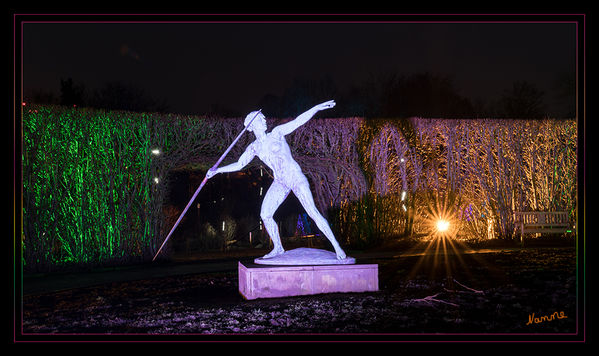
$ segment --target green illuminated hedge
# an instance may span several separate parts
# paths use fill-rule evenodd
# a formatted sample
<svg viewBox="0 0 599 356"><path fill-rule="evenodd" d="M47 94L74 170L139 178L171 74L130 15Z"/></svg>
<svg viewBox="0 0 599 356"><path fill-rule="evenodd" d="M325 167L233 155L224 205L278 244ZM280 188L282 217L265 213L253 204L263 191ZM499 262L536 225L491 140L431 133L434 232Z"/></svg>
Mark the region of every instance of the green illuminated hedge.
<svg viewBox="0 0 599 356"><path fill-rule="evenodd" d="M154 226L146 213L151 202L152 190L150 173L149 120L147 114L78 110L54 107L34 107L25 112L23 118L23 254L25 265L43 266L70 263L92 263L136 257L142 257L152 250Z"/></svg>
<svg viewBox="0 0 599 356"><path fill-rule="evenodd" d="M89 266L147 261L154 255L170 227L163 211L169 183L168 172L174 168L189 165L204 169L204 162L214 162L240 129L241 120L224 120L187 116L139 113L35 105L24 107L22 121L22 167L23 193L22 258L26 270L45 271L64 266L77 265ZM230 153L229 158L239 156L238 147ZM244 147L247 143L242 139L238 146Z"/></svg>

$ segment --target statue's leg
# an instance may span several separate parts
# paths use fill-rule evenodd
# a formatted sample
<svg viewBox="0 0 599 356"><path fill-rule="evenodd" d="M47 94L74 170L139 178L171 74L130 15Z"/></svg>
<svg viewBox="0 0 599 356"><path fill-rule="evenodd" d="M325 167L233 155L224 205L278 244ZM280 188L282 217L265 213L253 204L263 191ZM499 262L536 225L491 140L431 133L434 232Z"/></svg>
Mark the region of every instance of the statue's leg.
<svg viewBox="0 0 599 356"><path fill-rule="evenodd" d="M264 225L273 243L273 250L262 258L270 258L278 255L284 253L280 238L278 226L273 218L274 214L277 209L285 199L291 190L275 180L266 193L262 205L260 215L264 223Z"/></svg>
<svg viewBox="0 0 599 356"><path fill-rule="evenodd" d="M327 221L318 210L315 205L313 197L307 179L304 179L294 187L293 191L296 196L308 214L316 224L333 246L338 259L345 259L347 254L343 251L335 238L333 233Z"/></svg>

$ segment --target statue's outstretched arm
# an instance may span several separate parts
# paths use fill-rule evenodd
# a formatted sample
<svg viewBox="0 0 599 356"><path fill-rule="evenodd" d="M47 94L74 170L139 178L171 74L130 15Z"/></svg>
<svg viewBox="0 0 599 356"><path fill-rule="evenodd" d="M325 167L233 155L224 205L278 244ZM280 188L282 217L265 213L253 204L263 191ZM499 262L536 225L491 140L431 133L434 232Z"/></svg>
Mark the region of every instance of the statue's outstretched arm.
<svg viewBox="0 0 599 356"><path fill-rule="evenodd" d="M225 173L238 171L244 168L248 164L252 161L256 154L251 143L240 157L237 162L230 164L226 166L220 167L215 170L210 169L206 175L209 178L219 173Z"/></svg>
<svg viewBox="0 0 599 356"><path fill-rule="evenodd" d="M334 107L336 104L334 100L331 100L326 102L319 104L301 114L295 119L284 124L278 126L273 129L272 133L278 134L284 136L290 133L307 122L319 111L328 109Z"/></svg>

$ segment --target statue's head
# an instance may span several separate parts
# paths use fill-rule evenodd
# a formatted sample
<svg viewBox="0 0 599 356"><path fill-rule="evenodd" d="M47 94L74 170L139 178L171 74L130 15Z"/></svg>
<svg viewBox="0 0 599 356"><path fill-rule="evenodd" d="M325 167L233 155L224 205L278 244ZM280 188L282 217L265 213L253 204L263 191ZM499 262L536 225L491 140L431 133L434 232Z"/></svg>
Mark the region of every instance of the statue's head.
<svg viewBox="0 0 599 356"><path fill-rule="evenodd" d="M244 122L244 126L248 128L246 129L249 131L254 131L254 129L261 129L265 131L266 129L266 122L265 117L261 112L261 110L257 110L259 111L254 111L248 114L245 119ZM251 126L250 124L251 121Z"/></svg>

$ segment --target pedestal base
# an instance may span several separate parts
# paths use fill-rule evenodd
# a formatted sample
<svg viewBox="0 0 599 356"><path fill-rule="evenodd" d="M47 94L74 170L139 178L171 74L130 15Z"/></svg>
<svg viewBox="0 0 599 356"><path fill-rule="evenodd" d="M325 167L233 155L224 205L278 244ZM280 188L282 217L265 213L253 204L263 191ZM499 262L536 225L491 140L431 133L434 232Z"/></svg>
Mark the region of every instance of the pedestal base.
<svg viewBox="0 0 599 356"><path fill-rule="evenodd" d="M244 298L249 300L261 298L271 298L341 292L365 292L378 291L378 264L325 265L309 266L269 266L254 264L245 265L239 262L238 271L239 291Z"/></svg>

